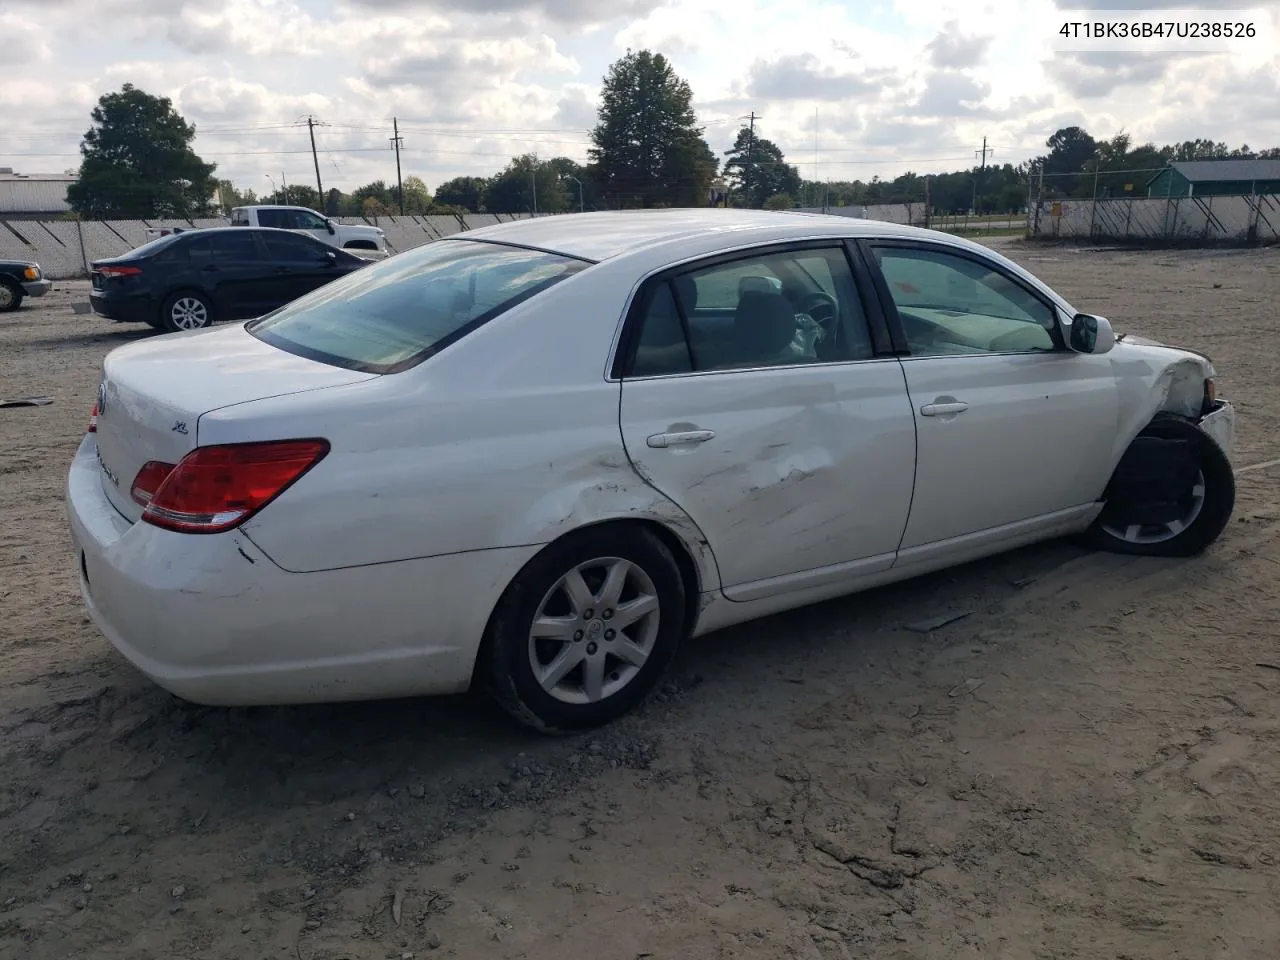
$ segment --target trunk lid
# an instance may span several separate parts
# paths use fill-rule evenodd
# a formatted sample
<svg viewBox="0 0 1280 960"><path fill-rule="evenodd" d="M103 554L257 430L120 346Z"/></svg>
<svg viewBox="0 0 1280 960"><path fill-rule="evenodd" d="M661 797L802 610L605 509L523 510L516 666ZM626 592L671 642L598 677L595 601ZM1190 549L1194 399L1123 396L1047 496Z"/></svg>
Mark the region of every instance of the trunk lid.
<svg viewBox="0 0 1280 960"><path fill-rule="evenodd" d="M260 341L246 331L242 323L150 339L116 349L106 357L97 398L99 407L96 437L103 489L120 514L136 523L143 509L131 496L132 483L143 465L152 460L175 464L197 444L197 426L201 414L244 402L375 379L378 375L334 367L290 354Z"/></svg>

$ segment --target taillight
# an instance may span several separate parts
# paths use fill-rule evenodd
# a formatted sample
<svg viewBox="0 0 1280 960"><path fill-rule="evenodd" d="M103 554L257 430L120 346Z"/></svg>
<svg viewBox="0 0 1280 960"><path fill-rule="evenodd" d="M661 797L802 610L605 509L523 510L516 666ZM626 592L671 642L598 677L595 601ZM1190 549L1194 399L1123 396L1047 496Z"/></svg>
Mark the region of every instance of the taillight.
<svg viewBox="0 0 1280 960"><path fill-rule="evenodd" d="M103 266L98 268L98 272L105 277L123 277L140 275L142 269L132 266Z"/></svg>
<svg viewBox="0 0 1280 960"><path fill-rule="evenodd" d="M144 507L150 503L158 489L174 469L174 464L157 461L148 461L141 469L133 481L131 492L132 499Z"/></svg>
<svg viewBox="0 0 1280 960"><path fill-rule="evenodd" d="M146 503L142 519L158 527L186 533L220 533L238 526L282 493L324 457L330 451L328 442L321 439L295 440L199 447L187 454L165 477Z"/></svg>
<svg viewBox="0 0 1280 960"><path fill-rule="evenodd" d="M99 412L99 404L95 401L92 407L90 420L87 432L91 433L95 433L97 429Z"/></svg>

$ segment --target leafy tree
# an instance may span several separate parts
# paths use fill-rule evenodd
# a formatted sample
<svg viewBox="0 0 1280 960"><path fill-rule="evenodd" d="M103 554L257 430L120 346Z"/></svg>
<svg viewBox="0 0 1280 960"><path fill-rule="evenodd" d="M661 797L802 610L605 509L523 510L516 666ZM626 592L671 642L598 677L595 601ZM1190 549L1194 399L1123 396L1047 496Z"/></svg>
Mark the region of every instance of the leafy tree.
<svg viewBox="0 0 1280 960"><path fill-rule="evenodd" d="M568 194L556 168L545 162L539 162L533 154L526 154L513 159L505 169L487 182L482 198L482 204L486 211L500 213L531 212L535 209L540 213L559 213L568 209Z"/></svg>
<svg viewBox="0 0 1280 960"><path fill-rule="evenodd" d="M255 192L251 189L240 190L229 180L218 180L217 192L218 202L224 213L237 206L252 205L258 203Z"/></svg>
<svg viewBox="0 0 1280 960"><path fill-rule="evenodd" d="M345 203L345 199L341 191L335 188L330 188L326 193L325 204L323 212L328 216L333 217L341 216Z"/></svg>
<svg viewBox="0 0 1280 960"><path fill-rule="evenodd" d="M1048 156L1043 158L1047 189L1070 193L1078 187L1081 178L1072 175L1080 173L1095 156L1098 144L1091 135L1077 125L1056 130L1045 142L1050 149Z"/></svg>
<svg viewBox="0 0 1280 960"><path fill-rule="evenodd" d="M690 85L676 74L664 55L630 50L612 65L604 78L597 126L591 131L592 146L588 152L594 171L594 181L601 194L622 206L694 206L704 204L708 185L717 170L717 161L696 122Z"/></svg>
<svg viewBox="0 0 1280 960"><path fill-rule="evenodd" d="M724 176L733 183L738 200L745 206L759 208L765 205L766 200L776 194L794 195L800 191L801 179L796 168L786 163L782 150L770 140L757 136L747 127L741 127L732 148L725 153Z"/></svg>
<svg viewBox="0 0 1280 960"><path fill-rule="evenodd" d="M775 193L764 202L763 208L769 210L789 210L794 208L795 202L789 193Z"/></svg>
<svg viewBox="0 0 1280 960"><path fill-rule="evenodd" d="M259 201L264 204L300 206L315 210L320 212L319 197L315 188L302 184L290 184L285 188L276 190L271 194Z"/></svg>
<svg viewBox="0 0 1280 960"><path fill-rule="evenodd" d="M215 164L205 163L191 148L197 130L174 110L170 99L152 96L126 82L120 91L103 95L91 114L92 125L81 142L82 161L77 182L68 187L68 202L75 212L86 219L195 217L207 215L216 192Z"/></svg>
<svg viewBox="0 0 1280 960"><path fill-rule="evenodd" d="M472 213L481 212L481 198L486 185L485 179L478 177L458 177L441 184L436 191L434 200L437 205L456 207Z"/></svg>
<svg viewBox="0 0 1280 960"><path fill-rule="evenodd" d="M382 180L377 180L356 188L347 196L345 206L350 215L373 215L367 212L371 210L378 215L387 215L398 208L394 188L389 186ZM367 205L368 200L377 201L372 205Z"/></svg>
<svg viewBox="0 0 1280 960"><path fill-rule="evenodd" d="M425 182L419 176L411 175L403 178L404 203L403 207L406 215L426 215L432 207L432 195ZM399 203L394 211L399 214Z"/></svg>

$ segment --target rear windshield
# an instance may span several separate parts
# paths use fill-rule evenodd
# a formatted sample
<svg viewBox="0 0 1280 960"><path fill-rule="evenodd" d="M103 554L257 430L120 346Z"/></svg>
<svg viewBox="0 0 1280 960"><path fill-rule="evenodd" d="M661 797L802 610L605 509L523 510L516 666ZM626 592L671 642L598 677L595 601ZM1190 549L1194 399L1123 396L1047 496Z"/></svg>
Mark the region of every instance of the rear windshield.
<svg viewBox="0 0 1280 960"><path fill-rule="evenodd" d="M587 262L551 253L482 242L452 239L433 242L358 270L327 284L246 326L254 336L285 351L341 367L376 373L392 373L412 366L510 308L589 266Z"/></svg>
<svg viewBox="0 0 1280 960"><path fill-rule="evenodd" d="M179 234L171 233L151 240L129 251L125 256L131 258L149 256L176 242L185 236L186 232Z"/></svg>

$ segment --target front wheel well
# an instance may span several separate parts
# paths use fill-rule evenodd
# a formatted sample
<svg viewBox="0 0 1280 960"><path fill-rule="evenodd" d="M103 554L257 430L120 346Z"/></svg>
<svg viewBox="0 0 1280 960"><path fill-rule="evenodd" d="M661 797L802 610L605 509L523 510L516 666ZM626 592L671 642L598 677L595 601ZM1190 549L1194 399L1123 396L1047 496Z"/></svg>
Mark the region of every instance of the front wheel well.
<svg viewBox="0 0 1280 960"><path fill-rule="evenodd" d="M346 249L377 250L377 246L373 241L365 240L353 240L344 243L343 248Z"/></svg>
<svg viewBox="0 0 1280 960"><path fill-rule="evenodd" d="M673 530L658 521L646 518L627 518L600 521L576 528L545 544L535 557L530 559L512 579L513 583L534 559L566 538L585 531L606 527L615 528L621 531L628 529L643 530L655 536L670 552L676 562L685 591L685 605L683 630L686 637L695 626L700 607L701 581L697 565L687 545ZM477 668L488 661L491 631L489 627L501 601L501 595L489 617L473 669L473 683ZM504 595L511 584L503 588Z"/></svg>

